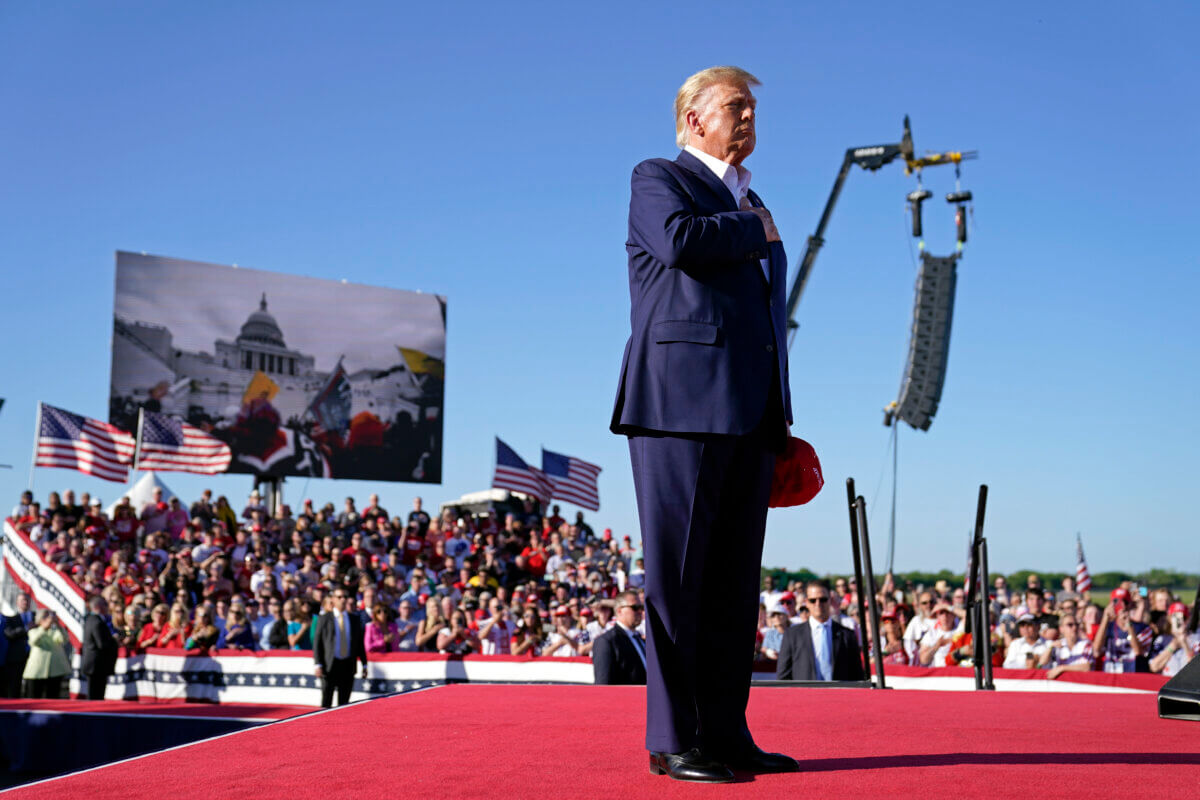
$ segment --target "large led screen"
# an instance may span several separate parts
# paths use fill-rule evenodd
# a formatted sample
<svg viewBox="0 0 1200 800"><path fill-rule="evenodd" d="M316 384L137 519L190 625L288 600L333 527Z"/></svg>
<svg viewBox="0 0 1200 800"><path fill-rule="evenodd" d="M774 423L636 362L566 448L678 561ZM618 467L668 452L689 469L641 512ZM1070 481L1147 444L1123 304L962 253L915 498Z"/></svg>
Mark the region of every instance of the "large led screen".
<svg viewBox="0 0 1200 800"><path fill-rule="evenodd" d="M118 251L117 256L109 422L134 432L140 408L178 418L228 443L233 455L228 472L437 483L441 479L446 317L446 299L436 295Z"/></svg>

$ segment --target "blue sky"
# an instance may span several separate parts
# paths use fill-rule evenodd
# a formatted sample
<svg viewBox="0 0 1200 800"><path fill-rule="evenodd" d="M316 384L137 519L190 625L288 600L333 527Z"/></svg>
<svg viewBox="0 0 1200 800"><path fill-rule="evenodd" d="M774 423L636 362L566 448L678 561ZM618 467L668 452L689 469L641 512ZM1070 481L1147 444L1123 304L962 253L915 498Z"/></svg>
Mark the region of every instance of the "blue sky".
<svg viewBox="0 0 1200 800"><path fill-rule="evenodd" d="M1198 176L1197 6L1167 2L1137 13L1120 3L1009 4L993 12L966 4L754 3L451 4L439 9L388 3L0 4L0 146L4 289L0 447L0 496L14 500L28 479L34 410L40 400L94 417L106 414L115 249L439 293L448 296L446 451L442 486L311 482L307 495L329 500L377 489L390 508L404 509L418 492L429 504L487 486L497 434L532 461L541 445L602 464L602 509L592 521L638 537L626 446L606 430L629 318L624 246L629 172L641 158L673 155L673 91L690 72L719 63L739 64L762 78L753 185L771 207L794 267L821 211L845 147L898 141L903 114L911 114L917 150L979 149L963 178L977 198L975 224L961 272L943 403L929 432L901 431L896 568L961 568L978 483L992 486L987 525L993 569L1071 569L1075 531L1081 531L1093 571L1161 566L1200 570L1200 540L1192 507L1200 426L1196 335ZM819 450L828 485L808 507L771 512L764 562L829 572L851 569L842 481L852 474L869 502L876 497L888 441L879 410L896 395L907 344L914 272L902 197L915 185L898 165L850 177L799 311L802 327L790 356L797 432ZM62 470L36 470L36 493L73 486L111 498L119 487ZM928 247L937 254L953 248L951 209L937 197L925 206ZM249 478L162 476L187 499L207 485L239 502ZM871 513L877 566L886 541L887 476ZM938 197L952 188L952 173L930 169L925 183ZM305 481L290 479L284 495L297 502Z"/></svg>

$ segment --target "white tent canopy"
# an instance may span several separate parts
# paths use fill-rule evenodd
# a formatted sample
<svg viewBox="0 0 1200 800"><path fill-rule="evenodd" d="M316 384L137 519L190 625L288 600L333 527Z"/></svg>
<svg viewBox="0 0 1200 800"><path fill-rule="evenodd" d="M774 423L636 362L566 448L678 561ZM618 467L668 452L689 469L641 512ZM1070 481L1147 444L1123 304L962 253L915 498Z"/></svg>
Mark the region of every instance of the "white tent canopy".
<svg viewBox="0 0 1200 800"><path fill-rule="evenodd" d="M157 488L162 490L162 499L167 502L175 495L163 481L159 478L155 472L151 471L146 473L134 483L127 487L117 496L117 500L106 508L106 513L111 519L117 506L124 497L129 497L132 507L139 513L144 505L153 499L153 490Z"/></svg>

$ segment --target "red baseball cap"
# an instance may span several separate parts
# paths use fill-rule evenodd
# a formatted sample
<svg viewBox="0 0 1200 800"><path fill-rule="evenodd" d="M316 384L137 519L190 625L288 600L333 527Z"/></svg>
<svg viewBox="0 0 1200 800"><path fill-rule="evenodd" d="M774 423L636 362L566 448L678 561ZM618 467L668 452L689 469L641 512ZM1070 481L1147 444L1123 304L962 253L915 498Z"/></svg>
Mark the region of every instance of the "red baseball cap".
<svg viewBox="0 0 1200 800"><path fill-rule="evenodd" d="M805 504L815 497L822 487L824 482L820 463L815 451L809 443L796 437L789 437L784 454L776 459L769 501L769 507L787 507Z"/></svg>
<svg viewBox="0 0 1200 800"><path fill-rule="evenodd" d="M1120 600L1124 602L1129 602L1131 598L1129 591L1122 587L1118 587L1110 592L1110 600L1115 601Z"/></svg>
<svg viewBox="0 0 1200 800"><path fill-rule="evenodd" d="M1172 615L1178 613L1187 614L1187 606L1183 603L1178 601L1171 604L1167 612Z"/></svg>

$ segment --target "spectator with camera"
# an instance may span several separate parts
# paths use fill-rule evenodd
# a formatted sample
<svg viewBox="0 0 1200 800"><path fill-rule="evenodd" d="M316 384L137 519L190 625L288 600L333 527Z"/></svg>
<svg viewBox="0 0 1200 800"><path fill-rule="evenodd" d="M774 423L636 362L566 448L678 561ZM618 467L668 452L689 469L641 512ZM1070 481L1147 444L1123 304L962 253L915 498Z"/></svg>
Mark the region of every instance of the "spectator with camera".
<svg viewBox="0 0 1200 800"><path fill-rule="evenodd" d="M1032 669L1044 666L1048 663L1051 656L1050 646L1040 635L1039 617L1031 613L1024 613L1017 620L1018 635L1008 646L1003 666L1009 669ZM1031 595L1027 595L1027 601Z"/></svg>
<svg viewBox="0 0 1200 800"><path fill-rule="evenodd" d="M1104 610L1093 643L1093 651L1103 670L1110 673L1133 672L1149 672L1147 653L1153 638L1153 632L1147 624L1132 620L1131 615L1131 594L1124 586L1112 591L1109 604Z"/></svg>
<svg viewBox="0 0 1200 800"><path fill-rule="evenodd" d="M1197 631L1198 616L1194 608L1190 614L1186 606L1180 602L1174 602L1168 608L1166 618L1167 633L1163 635L1167 640L1159 653L1150 660L1149 668L1151 672L1160 673L1167 677L1173 677L1200 652L1200 635ZM1200 593L1196 604L1200 606Z"/></svg>

